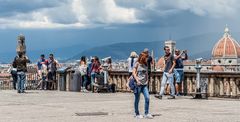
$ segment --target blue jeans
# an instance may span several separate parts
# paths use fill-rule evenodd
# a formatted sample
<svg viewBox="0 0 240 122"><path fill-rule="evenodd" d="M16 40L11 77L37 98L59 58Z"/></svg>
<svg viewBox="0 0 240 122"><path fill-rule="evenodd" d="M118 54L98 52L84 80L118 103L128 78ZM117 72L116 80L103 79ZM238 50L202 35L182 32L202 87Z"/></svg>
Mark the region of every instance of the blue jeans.
<svg viewBox="0 0 240 122"><path fill-rule="evenodd" d="M42 82L41 87L42 85L42 90L46 89L45 90L47 89L47 80L46 82L47 78L46 76L42 76Z"/></svg>
<svg viewBox="0 0 240 122"><path fill-rule="evenodd" d="M26 80L26 76L25 72L17 72L18 80L17 79L18 83L18 91L23 92L24 90L24 85Z"/></svg>
<svg viewBox="0 0 240 122"><path fill-rule="evenodd" d="M173 74L174 73L170 74L166 72L164 72L163 75L162 79L161 84L160 96L162 96L164 93L166 83L168 80L171 88L171 96L175 96L175 88L173 83L174 81Z"/></svg>
<svg viewBox="0 0 240 122"><path fill-rule="evenodd" d="M95 83L96 73L91 73L91 84Z"/></svg>
<svg viewBox="0 0 240 122"><path fill-rule="evenodd" d="M135 110L135 114L137 115L141 114L139 112L139 106L140 94L143 93L145 100L145 108L144 106L145 110L145 114L146 116L149 112L149 103L150 99L148 98L150 98L149 93L147 86L148 85L139 85L141 86L137 86L136 90L138 91L135 93L134 92L135 97L134 106Z"/></svg>
<svg viewBox="0 0 240 122"><path fill-rule="evenodd" d="M87 75L80 76L82 77L82 87L85 87L87 90L87 85L88 79Z"/></svg>
<svg viewBox="0 0 240 122"><path fill-rule="evenodd" d="M15 91L17 89L16 85L18 77L17 75L17 71L11 71L13 82L13 87Z"/></svg>

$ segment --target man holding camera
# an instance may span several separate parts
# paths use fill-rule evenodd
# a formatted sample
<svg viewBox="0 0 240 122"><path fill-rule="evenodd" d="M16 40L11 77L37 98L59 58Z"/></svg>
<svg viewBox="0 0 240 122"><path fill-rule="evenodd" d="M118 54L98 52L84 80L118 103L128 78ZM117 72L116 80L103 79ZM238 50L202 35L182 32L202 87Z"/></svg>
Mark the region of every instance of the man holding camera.
<svg viewBox="0 0 240 122"><path fill-rule="evenodd" d="M178 91L182 90L180 88L182 81L183 83L184 73L184 68L183 61L188 59L187 51L185 50L181 52L180 50L176 49L175 52L175 58L176 64L174 70L174 72L176 80L175 86L176 88L176 95L179 96L180 96L180 92Z"/></svg>

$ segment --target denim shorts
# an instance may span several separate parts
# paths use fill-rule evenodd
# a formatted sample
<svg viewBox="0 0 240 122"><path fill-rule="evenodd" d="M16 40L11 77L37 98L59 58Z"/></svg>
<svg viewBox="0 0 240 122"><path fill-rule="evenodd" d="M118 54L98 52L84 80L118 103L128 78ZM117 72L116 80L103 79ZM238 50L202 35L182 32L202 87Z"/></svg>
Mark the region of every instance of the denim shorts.
<svg viewBox="0 0 240 122"><path fill-rule="evenodd" d="M174 74L176 79L176 83L181 83L184 79L184 73L183 69L174 69Z"/></svg>

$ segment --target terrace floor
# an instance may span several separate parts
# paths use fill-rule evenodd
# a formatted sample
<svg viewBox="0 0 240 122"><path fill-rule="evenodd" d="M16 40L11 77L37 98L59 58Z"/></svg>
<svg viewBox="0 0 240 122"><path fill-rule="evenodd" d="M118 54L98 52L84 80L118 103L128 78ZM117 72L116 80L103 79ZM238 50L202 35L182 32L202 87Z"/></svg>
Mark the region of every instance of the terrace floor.
<svg viewBox="0 0 240 122"><path fill-rule="evenodd" d="M173 100L169 100L165 97L161 100L155 99L153 95L151 95L150 102L150 112L155 115L154 119L150 120L143 119L139 120L134 118L133 102L134 98L133 94L129 93L90 93L70 92L48 91L27 91L27 93L19 94L13 90L0 90L0 121L15 122L41 122L45 121L50 122L118 122L150 121L155 122L172 122L176 121L185 122L240 122L240 99L231 99L209 98L209 100L197 100L190 97L178 97ZM141 113L143 113L144 98L141 95L140 106Z"/></svg>

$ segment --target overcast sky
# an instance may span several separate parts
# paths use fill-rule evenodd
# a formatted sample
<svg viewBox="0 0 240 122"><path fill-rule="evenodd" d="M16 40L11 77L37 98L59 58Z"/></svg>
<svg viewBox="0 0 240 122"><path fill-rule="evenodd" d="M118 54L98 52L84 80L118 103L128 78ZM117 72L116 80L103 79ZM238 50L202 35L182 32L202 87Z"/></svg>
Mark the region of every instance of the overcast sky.
<svg viewBox="0 0 240 122"><path fill-rule="evenodd" d="M29 50L43 49L52 47L54 48L71 46L76 44L95 45L103 45L111 43L123 42L152 41L156 41L168 39L169 35L176 40L194 35L209 33L223 33L225 25L227 24L231 32L236 33L236 39L238 40L240 29L240 18L239 14L240 8L240 0L0 0L0 52L10 51L15 50L17 34L23 33L26 37L27 45Z"/></svg>

